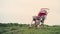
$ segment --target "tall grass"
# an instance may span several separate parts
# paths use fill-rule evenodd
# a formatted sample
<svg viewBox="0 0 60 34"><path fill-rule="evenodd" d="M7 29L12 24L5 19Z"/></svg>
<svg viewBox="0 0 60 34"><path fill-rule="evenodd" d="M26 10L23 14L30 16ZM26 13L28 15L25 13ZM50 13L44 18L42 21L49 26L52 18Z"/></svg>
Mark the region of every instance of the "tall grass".
<svg viewBox="0 0 60 34"><path fill-rule="evenodd" d="M40 26L40 29L37 29L34 27L30 29L28 28L29 26L29 24L23 24L11 23L6 24L0 23L0 34L60 34L60 26L57 25L53 26L44 25L44 27Z"/></svg>

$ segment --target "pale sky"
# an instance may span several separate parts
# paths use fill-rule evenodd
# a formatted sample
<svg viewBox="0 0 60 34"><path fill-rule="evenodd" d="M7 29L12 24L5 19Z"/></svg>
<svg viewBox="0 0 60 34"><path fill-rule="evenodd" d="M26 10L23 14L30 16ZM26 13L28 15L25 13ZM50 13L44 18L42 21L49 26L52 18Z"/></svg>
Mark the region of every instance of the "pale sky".
<svg viewBox="0 0 60 34"><path fill-rule="evenodd" d="M10 22L14 23L18 22L16 23L21 23L26 24L24 23L29 24L30 24L32 19L32 15L33 16L37 15L41 8L49 8L50 10L48 12L47 19L46 17L45 24L52 25L60 25L60 0L0 0L0 23L10 23Z"/></svg>

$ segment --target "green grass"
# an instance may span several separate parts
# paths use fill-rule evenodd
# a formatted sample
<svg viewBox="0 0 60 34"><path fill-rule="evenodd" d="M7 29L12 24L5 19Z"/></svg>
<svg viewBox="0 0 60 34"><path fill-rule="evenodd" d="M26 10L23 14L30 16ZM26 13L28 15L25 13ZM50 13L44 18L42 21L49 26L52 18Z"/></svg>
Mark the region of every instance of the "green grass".
<svg viewBox="0 0 60 34"><path fill-rule="evenodd" d="M43 28L41 25L40 29L37 29L34 27L30 29L29 30L29 25L23 24L0 24L0 34L60 34L60 26L51 26L45 25ZM4 26L3 27L3 25L4 25ZM7 25L9 26L6 26Z"/></svg>

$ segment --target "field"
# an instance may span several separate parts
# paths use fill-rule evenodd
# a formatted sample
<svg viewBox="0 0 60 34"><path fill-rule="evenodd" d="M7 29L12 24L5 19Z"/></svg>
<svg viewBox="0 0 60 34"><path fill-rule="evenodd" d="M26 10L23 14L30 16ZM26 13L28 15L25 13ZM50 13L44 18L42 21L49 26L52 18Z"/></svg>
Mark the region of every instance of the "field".
<svg viewBox="0 0 60 34"><path fill-rule="evenodd" d="M31 28L29 28L29 24L21 24L13 23L15 24L11 23L5 24L0 23L0 34L60 34L60 26L56 25L52 26L45 25L43 28L41 25L40 29L36 29L35 27Z"/></svg>

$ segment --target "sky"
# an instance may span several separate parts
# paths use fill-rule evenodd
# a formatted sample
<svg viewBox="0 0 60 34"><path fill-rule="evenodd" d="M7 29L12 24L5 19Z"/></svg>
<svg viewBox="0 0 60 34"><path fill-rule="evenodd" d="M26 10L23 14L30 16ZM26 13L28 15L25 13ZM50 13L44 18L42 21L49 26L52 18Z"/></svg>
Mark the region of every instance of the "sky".
<svg viewBox="0 0 60 34"><path fill-rule="evenodd" d="M46 17L45 24L52 25L60 25L60 0L0 0L0 23L12 23L10 22L14 23L25 24L30 24L32 19L32 16L36 16L39 12L41 8L49 8L50 10L48 12L47 19Z"/></svg>

